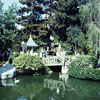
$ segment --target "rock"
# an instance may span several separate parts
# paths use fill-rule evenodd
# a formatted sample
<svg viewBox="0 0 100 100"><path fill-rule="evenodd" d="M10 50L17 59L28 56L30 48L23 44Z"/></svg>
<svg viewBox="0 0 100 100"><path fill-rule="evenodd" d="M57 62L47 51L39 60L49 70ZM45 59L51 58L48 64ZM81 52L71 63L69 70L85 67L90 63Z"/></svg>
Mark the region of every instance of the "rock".
<svg viewBox="0 0 100 100"><path fill-rule="evenodd" d="M0 67L0 79L5 79L12 78L16 76L16 70L15 66L12 65L12 64L8 64L2 67Z"/></svg>

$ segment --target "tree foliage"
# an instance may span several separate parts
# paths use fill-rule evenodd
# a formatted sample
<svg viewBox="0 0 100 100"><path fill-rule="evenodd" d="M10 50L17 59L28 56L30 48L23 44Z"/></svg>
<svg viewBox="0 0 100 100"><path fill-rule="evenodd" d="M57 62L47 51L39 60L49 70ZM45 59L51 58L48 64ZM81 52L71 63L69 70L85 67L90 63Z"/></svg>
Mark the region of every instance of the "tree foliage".
<svg viewBox="0 0 100 100"><path fill-rule="evenodd" d="M44 23L45 19L42 18L42 15L45 13L46 9L45 5L46 5L48 0L43 1L45 0L20 0L20 3L25 6L21 8L18 10L19 19L18 17L18 24L22 25L23 27L22 31L24 36L24 34L30 35L31 33L33 37L34 38L39 38L46 35L48 33L47 31L47 27Z"/></svg>
<svg viewBox="0 0 100 100"><path fill-rule="evenodd" d="M81 26L86 35L87 39L87 41L86 39L87 43L88 51L96 54L98 50L100 47L100 42L99 44L100 38L99 34L100 36L100 29L99 31L100 25L100 12L99 8L100 10L99 4L100 6L100 1L99 0L95 0L94 2L94 0L90 0L89 2L88 0L86 4L82 4L80 7L80 12Z"/></svg>
<svg viewBox="0 0 100 100"><path fill-rule="evenodd" d="M80 52L81 53L84 51L86 42L85 43L85 38L84 34L80 28L81 27L75 26L71 26L67 28L66 32L67 36L67 40L71 45L71 47L74 53Z"/></svg>
<svg viewBox="0 0 100 100"><path fill-rule="evenodd" d="M69 42L71 44L70 47L73 53L74 53L79 50L76 49L80 49L80 51L84 51L82 50L85 49L85 45L83 49L82 46L83 45L86 43L82 41L86 40L85 39L84 33L83 32L80 26L81 25L79 15L78 1L72 0L56 0L54 1L53 1L49 7L50 9L50 15L48 19L48 23L50 27L50 31L52 35L60 41L63 41L61 42L63 45L63 42L67 43L69 46Z"/></svg>
<svg viewBox="0 0 100 100"><path fill-rule="evenodd" d="M42 1L34 0L29 1L27 0L20 0L21 3L26 6L21 8L18 12L21 17L19 17L19 24L20 24L25 27L22 29L24 33L22 34L26 35L29 34L33 34L33 37L36 38L42 37L40 40L42 40L43 42L40 43L45 44L43 43L44 37L41 36L47 35L47 33L52 34L55 38L56 42L60 40L63 46L63 42L68 43L65 45L69 45L70 43L70 47L73 53L78 52L87 54L88 53L96 53L98 49L100 44L99 43L99 20L100 16L99 18L99 4L100 4L99 0L94 1L92 0L51 0L40 0ZM46 15L44 19L42 15ZM46 39L48 40L49 35L48 35ZM48 42L50 41L46 41Z"/></svg>
<svg viewBox="0 0 100 100"><path fill-rule="evenodd" d="M0 27L0 42L1 46L0 44L1 48L0 46L1 49L7 49L5 48L10 47L11 48L14 42L14 40L16 36L17 32L16 31L16 25L15 27L16 19L16 7L18 7L14 4L12 4L11 8L10 6L8 10L4 11L2 9L3 5L4 4L0 3L0 13L1 11L0 15L1 19L0 17L0 24L1 22Z"/></svg>
<svg viewBox="0 0 100 100"><path fill-rule="evenodd" d="M67 39L67 35L65 34L66 32L66 28L73 24L73 25L77 24L75 23L78 22L78 18L77 15L78 11L77 6L78 5L76 1L72 0L54 0L49 7L50 9L50 15L48 19L48 23L50 26L51 33L55 36L60 40L64 40L63 41Z"/></svg>
<svg viewBox="0 0 100 100"><path fill-rule="evenodd" d="M32 34L33 37L39 45L48 45L50 41L49 38L50 35L53 35L55 39L53 40L61 43L62 47L64 47L69 53L70 51L73 53L77 52L87 54L96 54L98 50L100 47L100 9L99 4L100 6L100 1L98 0L51 0L20 0L20 2L23 6L17 11L17 23L22 26L22 29L18 31L19 33L17 36L17 38L15 38L17 33L16 34L16 29L15 25L16 21L16 13L15 15L16 8L17 7L13 6L6 11L3 11L2 8L3 5L0 1L0 36L1 34L0 41L0 45L2 48L9 47L7 46L12 47L13 44L13 48L19 47L21 41L19 40L27 40L30 34Z"/></svg>

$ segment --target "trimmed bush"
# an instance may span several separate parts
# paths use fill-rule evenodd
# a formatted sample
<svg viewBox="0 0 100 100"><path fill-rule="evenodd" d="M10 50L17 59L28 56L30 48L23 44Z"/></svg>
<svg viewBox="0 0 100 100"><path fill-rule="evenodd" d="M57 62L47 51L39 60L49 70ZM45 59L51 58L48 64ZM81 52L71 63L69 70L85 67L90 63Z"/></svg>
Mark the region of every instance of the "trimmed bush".
<svg viewBox="0 0 100 100"><path fill-rule="evenodd" d="M70 67L68 72L70 76L77 78L86 79L96 80L100 80L100 68L94 68L96 69L92 68L88 68L76 67Z"/></svg>
<svg viewBox="0 0 100 100"><path fill-rule="evenodd" d="M22 72L30 70L35 70L36 71L40 68L44 67L43 66L42 59L41 61L40 57L36 56L32 56L27 54L22 54L24 55L21 55L17 57L13 60L13 64L15 65L18 72Z"/></svg>
<svg viewBox="0 0 100 100"><path fill-rule="evenodd" d="M97 67L97 59L94 57L87 55L88 56L85 55L81 55L83 56L78 56L76 59L71 62L70 66L75 67L93 67L93 68Z"/></svg>
<svg viewBox="0 0 100 100"><path fill-rule="evenodd" d="M93 57L89 56L81 56L75 59L75 60L70 63L69 67L69 71L68 72L70 76L77 78L85 79L100 80L100 68L95 68L97 65L97 59Z"/></svg>

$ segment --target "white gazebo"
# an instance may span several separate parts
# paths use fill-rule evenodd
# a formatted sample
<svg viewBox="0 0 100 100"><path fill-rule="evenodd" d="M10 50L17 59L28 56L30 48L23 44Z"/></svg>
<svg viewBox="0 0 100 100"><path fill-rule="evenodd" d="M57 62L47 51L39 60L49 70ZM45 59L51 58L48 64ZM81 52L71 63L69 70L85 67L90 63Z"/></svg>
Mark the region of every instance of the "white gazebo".
<svg viewBox="0 0 100 100"><path fill-rule="evenodd" d="M31 36L30 34L30 37L26 43L27 49L29 49L28 53L29 52L32 56L33 52L33 49L38 47L38 46L34 41Z"/></svg>
<svg viewBox="0 0 100 100"><path fill-rule="evenodd" d="M33 52L33 49L38 47L38 46L34 41L31 36L30 34L30 37L26 43L23 41L22 41L21 45L23 54L24 52L24 50L27 49L27 53L30 53L32 56Z"/></svg>

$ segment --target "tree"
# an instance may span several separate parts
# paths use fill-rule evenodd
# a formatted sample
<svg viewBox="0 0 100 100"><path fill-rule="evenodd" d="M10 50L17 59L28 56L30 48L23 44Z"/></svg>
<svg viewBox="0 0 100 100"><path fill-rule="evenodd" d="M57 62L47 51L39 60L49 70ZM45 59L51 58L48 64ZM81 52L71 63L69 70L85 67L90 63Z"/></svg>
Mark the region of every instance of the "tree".
<svg viewBox="0 0 100 100"><path fill-rule="evenodd" d="M22 25L24 28L22 30L23 35L25 35L29 36L30 34L34 37L32 38L40 38L47 35L48 31L47 33L47 27L44 23L45 19L42 18L42 15L45 14L46 8L46 4L48 3L47 1L49 0L20 0L20 3L24 5L25 5L25 6L18 10L18 14L19 16L18 20L18 24Z"/></svg>
<svg viewBox="0 0 100 100"><path fill-rule="evenodd" d="M2 37L2 29L3 27L2 22L3 12L2 8L3 6L3 2L2 4L1 0L0 1L0 24L1 22L0 27L0 47L2 50L4 41L1 37Z"/></svg>
<svg viewBox="0 0 100 100"><path fill-rule="evenodd" d="M11 49L14 42L17 32L16 31L16 25L15 27L16 19L16 7L18 7L14 4L11 4L13 5L9 7L8 10L4 11L2 9L2 14L1 12L2 15L0 21L1 21L0 28L1 32L0 33L0 38L2 45L1 49L7 49L9 46Z"/></svg>
<svg viewBox="0 0 100 100"><path fill-rule="evenodd" d="M84 52L84 54L86 50L85 41L85 35L81 27L81 22L79 12L79 4L82 3L82 4L87 2L85 1L81 1L81 2L77 0L54 0L49 6L49 10L50 8L49 14L48 23L50 27L50 31L53 36L59 40L63 42L61 42L64 48L64 44L65 42L67 46L70 46L71 50L75 53L77 51ZM68 49L67 50L68 52Z"/></svg>
<svg viewBox="0 0 100 100"><path fill-rule="evenodd" d="M50 3L49 8L49 10L48 15L49 13L48 23L50 27L50 32L55 38L60 39L62 38L63 40L64 38L65 33L64 35L64 33L66 25L66 4L65 0L56 0L58 1L54 0Z"/></svg>
<svg viewBox="0 0 100 100"><path fill-rule="evenodd" d="M74 53L76 54L77 52L84 53L85 45L85 39L84 34L81 29L77 26L71 26L67 28L66 32L68 39L67 37L67 41L71 44L71 48Z"/></svg>
<svg viewBox="0 0 100 100"><path fill-rule="evenodd" d="M90 0L84 5L83 3L80 7L80 14L81 22L81 26L83 30L84 31L85 31L87 39L87 45L89 50L88 51L94 54L94 53L97 54L98 48L100 48L99 44L100 46L100 35L99 37L100 33L100 29L99 31L100 25L100 13L99 9L100 1L98 0L93 1L95 0Z"/></svg>
<svg viewBox="0 0 100 100"><path fill-rule="evenodd" d="M54 37L58 38L59 40L66 41L67 37L67 34L65 34L66 32L66 28L70 26L71 25L75 25L77 24L75 23L80 24L80 20L79 22L77 14L78 12L77 5L78 7L78 2L74 0L55 0L50 4L49 8L50 10L49 14L50 12L49 16L48 21L49 19L48 23L50 26L51 33L55 36Z"/></svg>

